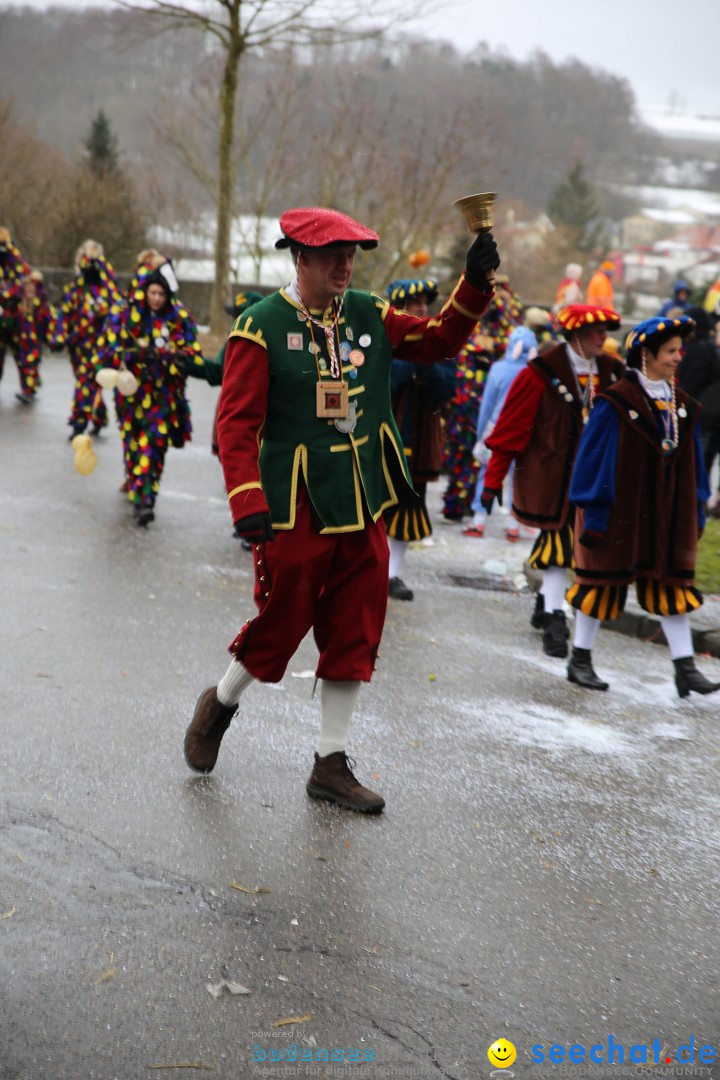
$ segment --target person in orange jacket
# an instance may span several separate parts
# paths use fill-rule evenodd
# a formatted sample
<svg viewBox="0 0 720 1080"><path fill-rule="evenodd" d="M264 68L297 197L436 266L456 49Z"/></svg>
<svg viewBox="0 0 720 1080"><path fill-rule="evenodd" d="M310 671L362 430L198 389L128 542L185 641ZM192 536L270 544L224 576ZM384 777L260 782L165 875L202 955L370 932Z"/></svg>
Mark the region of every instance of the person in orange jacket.
<svg viewBox="0 0 720 1080"><path fill-rule="evenodd" d="M592 276L588 285L586 304L609 309L614 309L614 297L613 280L615 269L613 261L604 260Z"/></svg>

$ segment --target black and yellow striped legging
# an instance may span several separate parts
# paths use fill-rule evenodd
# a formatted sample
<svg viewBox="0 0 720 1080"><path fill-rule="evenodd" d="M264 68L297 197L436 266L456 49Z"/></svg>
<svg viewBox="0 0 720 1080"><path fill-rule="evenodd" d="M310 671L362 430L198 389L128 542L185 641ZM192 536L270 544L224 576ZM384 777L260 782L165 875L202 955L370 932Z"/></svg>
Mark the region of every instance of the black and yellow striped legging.
<svg viewBox="0 0 720 1080"><path fill-rule="evenodd" d="M668 585L651 579L639 578L635 583L637 600L641 608L650 614L658 616L682 615L698 609L703 603L702 594L693 586ZM603 621L615 619L623 612L627 599L628 586L606 585L587 585L575 583L569 589L565 597L570 605L587 616Z"/></svg>
<svg viewBox="0 0 720 1080"><path fill-rule="evenodd" d="M536 540L528 560L529 565L540 572L552 567L574 569L573 540L573 527L567 523L557 530L542 530Z"/></svg>

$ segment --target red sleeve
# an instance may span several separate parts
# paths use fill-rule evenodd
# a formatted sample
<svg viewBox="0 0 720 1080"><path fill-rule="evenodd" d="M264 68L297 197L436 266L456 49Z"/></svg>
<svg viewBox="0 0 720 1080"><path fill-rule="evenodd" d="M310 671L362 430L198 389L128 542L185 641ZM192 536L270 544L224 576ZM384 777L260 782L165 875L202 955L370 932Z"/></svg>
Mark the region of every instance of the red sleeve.
<svg viewBox="0 0 720 1080"><path fill-rule="evenodd" d="M531 437L539 407L546 385L541 375L529 366L517 375L512 384L498 419L486 444L492 452L485 474L484 487L494 491L500 491L512 461L526 449Z"/></svg>
<svg viewBox="0 0 720 1080"><path fill-rule="evenodd" d="M233 523L252 514L269 511L260 478L259 459L265 417L269 381L267 351L261 345L241 337L231 337L228 342L219 403L217 427L219 452Z"/></svg>
<svg viewBox="0 0 720 1080"><path fill-rule="evenodd" d="M454 358L463 346L494 294L482 292L468 283L463 275L438 315L421 320L398 310L376 297L386 332L391 342L395 358L413 361L429 365L435 362Z"/></svg>

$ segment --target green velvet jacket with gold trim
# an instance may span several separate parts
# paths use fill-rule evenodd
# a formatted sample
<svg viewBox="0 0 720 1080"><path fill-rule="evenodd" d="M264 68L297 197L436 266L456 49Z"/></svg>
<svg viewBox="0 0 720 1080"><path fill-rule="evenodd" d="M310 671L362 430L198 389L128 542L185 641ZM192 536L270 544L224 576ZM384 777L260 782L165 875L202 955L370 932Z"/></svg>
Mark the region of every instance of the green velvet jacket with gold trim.
<svg viewBox="0 0 720 1080"><path fill-rule="evenodd" d="M218 416L218 440L233 521L269 510L274 529L293 529L298 482L306 485L323 534L357 531L364 527L367 513L375 520L398 500L399 485L410 485L402 445L392 414L390 395L390 374L392 356L427 364L455 356L493 295L476 290L462 277L438 315L421 320L395 309L379 296L348 289L337 324L338 343L343 357L352 347L361 349L365 362L356 369L344 358L341 372L349 387L349 400L356 403L357 423L351 434L340 433L332 420L316 416L316 385L319 377L329 378L329 360L324 333L304 318L297 303L284 290L271 294L237 319L229 336ZM328 324L335 317L335 309L311 313ZM321 352L312 352L313 337Z"/></svg>

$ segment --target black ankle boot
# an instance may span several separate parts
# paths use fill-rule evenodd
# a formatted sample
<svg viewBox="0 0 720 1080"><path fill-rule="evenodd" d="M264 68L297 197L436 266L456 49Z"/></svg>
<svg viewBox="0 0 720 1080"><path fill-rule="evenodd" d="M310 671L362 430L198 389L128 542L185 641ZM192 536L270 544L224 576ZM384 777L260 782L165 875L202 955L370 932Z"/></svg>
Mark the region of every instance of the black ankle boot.
<svg viewBox="0 0 720 1080"><path fill-rule="evenodd" d="M565 616L561 609L545 615L546 622L543 634L543 648L546 655L558 658L564 658L568 656L568 641L569 633Z"/></svg>
<svg viewBox="0 0 720 1080"><path fill-rule="evenodd" d="M389 579L389 583L388 594L390 598L400 600L411 601L414 597L413 591L405 584L401 578L396 576Z"/></svg>
<svg viewBox="0 0 720 1080"><path fill-rule="evenodd" d="M544 630L548 617L545 612L544 599L544 595L539 591L535 601L535 605L530 622L532 628L538 630Z"/></svg>
<svg viewBox="0 0 720 1080"><path fill-rule="evenodd" d="M696 667L694 657L691 656L673 660L675 671L675 679L678 695L682 698L688 696L691 691L705 695L720 690L720 683L709 681Z"/></svg>
<svg viewBox="0 0 720 1080"><path fill-rule="evenodd" d="M148 524L154 521L155 517L153 507L149 505L144 504L137 508L136 506L136 523L141 527L146 528Z"/></svg>
<svg viewBox="0 0 720 1080"><path fill-rule="evenodd" d="M601 691L607 691L610 685L598 677L592 665L591 650L574 647L573 648L567 671L568 680L586 689Z"/></svg>

